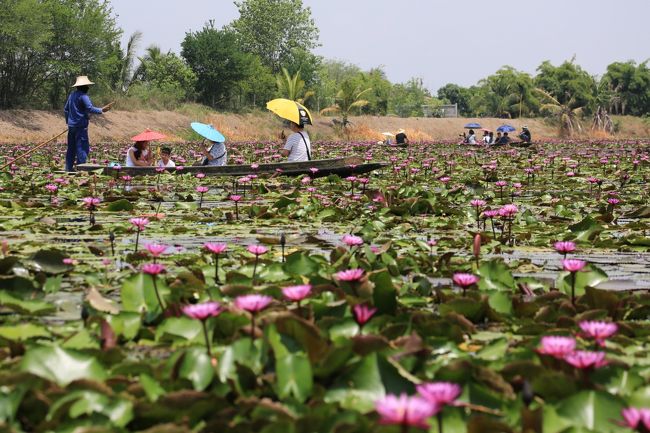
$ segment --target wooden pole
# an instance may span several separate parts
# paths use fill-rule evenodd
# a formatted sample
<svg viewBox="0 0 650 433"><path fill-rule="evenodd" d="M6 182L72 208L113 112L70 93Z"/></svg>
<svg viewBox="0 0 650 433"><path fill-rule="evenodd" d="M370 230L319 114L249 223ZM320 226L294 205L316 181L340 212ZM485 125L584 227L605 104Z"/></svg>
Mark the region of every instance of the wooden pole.
<svg viewBox="0 0 650 433"><path fill-rule="evenodd" d="M25 157L29 155L40 148L50 143L58 138L68 132L68 129L65 130L53 137L44 142L41 143L19 156L11 159L11 160L0 167L0 170L4 170L4 169L12 164L16 161ZM114 101L101 108L104 110L111 107L115 102Z"/></svg>

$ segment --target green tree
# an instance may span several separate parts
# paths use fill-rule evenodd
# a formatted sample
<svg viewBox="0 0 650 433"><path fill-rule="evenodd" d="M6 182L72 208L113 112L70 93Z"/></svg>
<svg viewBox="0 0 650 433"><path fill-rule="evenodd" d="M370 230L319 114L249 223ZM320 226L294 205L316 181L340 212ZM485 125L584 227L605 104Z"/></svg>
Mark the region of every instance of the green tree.
<svg viewBox="0 0 650 433"><path fill-rule="evenodd" d="M240 93L242 96L242 105L246 105L254 107L263 106L268 101L276 97L277 91L277 82L276 77L268 67L262 63L258 56L251 55L251 60L249 74L242 80L238 84Z"/></svg>
<svg viewBox="0 0 650 433"><path fill-rule="evenodd" d="M31 100L35 90L35 83L45 74L47 44L52 35L51 26L51 16L46 8L37 0L1 0L0 5L0 76L0 108L13 108L27 103Z"/></svg>
<svg viewBox="0 0 650 433"><path fill-rule="evenodd" d="M423 106L430 102L431 98L430 92L425 87L421 78L413 78L404 84L395 84L392 89L390 99L389 108L389 112L394 113L400 117L423 117Z"/></svg>
<svg viewBox="0 0 650 433"><path fill-rule="evenodd" d="M251 55L242 51L236 34L229 30L220 30L215 28L212 21L200 31L187 33L182 45L182 56L193 71L197 78L196 88L199 100L205 104L214 107L225 107L232 97L243 92L239 84L249 77L253 67L254 61Z"/></svg>
<svg viewBox="0 0 650 433"><path fill-rule="evenodd" d="M161 55L159 47L153 46L149 47L147 55L141 59L141 64L138 70L137 78L140 83L179 95L181 99L188 99L192 98L197 81L197 77L191 68L175 53L169 52Z"/></svg>
<svg viewBox="0 0 650 433"><path fill-rule="evenodd" d="M60 108L68 94L76 75L88 75L99 84L96 92L116 88L115 77L119 77L121 68L120 59L121 54L119 40L122 31L117 27L110 3L98 0L42 0L52 17L53 31L47 47L47 72L43 78L46 85L48 101L51 107Z"/></svg>
<svg viewBox="0 0 650 433"><path fill-rule="evenodd" d="M449 83L439 89L438 90L437 95L438 99L445 101L449 104L457 104L458 112L460 116L471 116L472 112L470 104L473 94L471 89L462 87L455 84Z"/></svg>
<svg viewBox="0 0 650 433"><path fill-rule="evenodd" d="M361 88L369 88L373 89L364 97L369 101L367 105L361 108L362 114L385 115L388 113L389 102L393 85L387 78L385 72L379 67L371 69L369 72L358 73L357 78Z"/></svg>
<svg viewBox="0 0 650 433"><path fill-rule="evenodd" d="M362 89L359 84L352 79L348 79L343 82L335 98L335 104L320 111L322 114L335 113L339 114L341 117L340 125L345 129L349 124L349 115L356 109L360 109L368 104L368 100L364 99L367 94L373 90L369 88Z"/></svg>
<svg viewBox="0 0 650 433"><path fill-rule="evenodd" d="M565 136L571 136L582 131L582 126L580 119L583 114L583 107L577 106L574 100L569 100L564 104L548 92L536 87L535 91L542 96L544 102L541 107L542 114L546 114L555 118L558 123L560 130L560 135Z"/></svg>
<svg viewBox="0 0 650 433"><path fill-rule="evenodd" d="M302 0L243 0L234 2L239 11L240 15L231 25L240 37L241 43L245 51L258 55L266 65L270 67L274 73L279 72L281 67L293 63L298 52L310 51L318 45L319 31L311 16L311 8L303 6Z"/></svg>
<svg viewBox="0 0 650 433"><path fill-rule="evenodd" d="M505 66L492 75L480 81L471 101L472 110L481 115L508 118L513 118L536 113L539 107L539 103L534 93L534 83L529 74L520 72L509 66Z"/></svg>
<svg viewBox="0 0 650 433"><path fill-rule="evenodd" d="M607 71L602 78L600 88L604 87L609 97L609 103L606 105L612 113L624 115L626 114L643 115L650 111L650 71L647 66L647 62L643 62L637 66L632 60L627 62L616 62L608 65ZM603 90L599 89L601 94Z"/></svg>
<svg viewBox="0 0 650 433"><path fill-rule="evenodd" d="M554 66L548 61L543 62L537 69L538 73L534 80L535 86L543 90L551 96L561 105L566 106L572 110L579 108L587 114L591 112L595 107L597 91L596 80L572 60L563 63L559 66Z"/></svg>
<svg viewBox="0 0 650 433"><path fill-rule="evenodd" d="M278 91L282 97L304 104L306 100L313 96L314 92L306 90L304 81L301 77L300 71L298 71L293 75L290 74L286 68L282 68L282 73L276 77L276 80Z"/></svg>

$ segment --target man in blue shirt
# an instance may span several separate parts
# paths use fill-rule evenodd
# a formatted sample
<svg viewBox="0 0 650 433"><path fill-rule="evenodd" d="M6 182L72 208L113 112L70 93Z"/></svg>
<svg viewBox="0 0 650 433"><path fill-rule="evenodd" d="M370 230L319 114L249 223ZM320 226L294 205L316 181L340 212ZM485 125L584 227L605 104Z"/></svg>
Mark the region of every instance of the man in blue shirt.
<svg viewBox="0 0 650 433"><path fill-rule="evenodd" d="M73 86L76 89L69 96L64 109L65 116L68 127L68 132L66 160L66 171L70 172L74 171L75 158L77 164L81 164L85 163L90 152L88 134L88 127L90 114L101 114L109 110L109 107L103 108L94 107L90 99L87 94L90 85L95 84L89 80L87 76L79 76Z"/></svg>

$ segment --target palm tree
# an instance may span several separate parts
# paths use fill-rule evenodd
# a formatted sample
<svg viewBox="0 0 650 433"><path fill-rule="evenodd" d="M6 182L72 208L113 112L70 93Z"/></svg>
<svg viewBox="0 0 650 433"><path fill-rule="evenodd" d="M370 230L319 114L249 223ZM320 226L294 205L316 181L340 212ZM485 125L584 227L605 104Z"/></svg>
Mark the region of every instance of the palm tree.
<svg viewBox="0 0 650 433"><path fill-rule="evenodd" d="M141 62L136 69L133 74L133 80L144 80L146 73L146 68L147 64L154 64L161 60L164 55L161 50L159 46L155 45L150 45L145 51L145 55L137 59Z"/></svg>
<svg viewBox="0 0 650 433"><path fill-rule="evenodd" d="M291 76L287 69L283 67L281 75L276 76L276 82L278 90L283 97L297 102L304 105L307 100L314 95L314 91L305 91L305 82L301 78L300 70L295 75Z"/></svg>
<svg viewBox="0 0 650 433"><path fill-rule="evenodd" d="M124 93L126 93L134 78L133 68L137 47L142 38L142 33L136 30L129 38L126 49L120 59L119 89L118 90Z"/></svg>
<svg viewBox="0 0 650 433"><path fill-rule="evenodd" d="M571 97L567 104L562 104L554 97L549 93L544 90L539 88L534 88L541 96L545 98L547 102L541 105L541 111L550 113L557 118L560 126L560 135L567 136L571 136L578 132L582 132L582 126L579 119L583 111L583 107L575 107L575 98Z"/></svg>
<svg viewBox="0 0 650 433"><path fill-rule="evenodd" d="M335 97L335 103L331 106L321 110L321 114L334 113L339 113L341 116L341 124L343 128L347 127L349 123L348 118L350 114L354 109L364 107L370 102L362 97L373 89L371 88L367 88L362 90L360 85L355 83L351 80L345 80L341 85L341 86Z"/></svg>

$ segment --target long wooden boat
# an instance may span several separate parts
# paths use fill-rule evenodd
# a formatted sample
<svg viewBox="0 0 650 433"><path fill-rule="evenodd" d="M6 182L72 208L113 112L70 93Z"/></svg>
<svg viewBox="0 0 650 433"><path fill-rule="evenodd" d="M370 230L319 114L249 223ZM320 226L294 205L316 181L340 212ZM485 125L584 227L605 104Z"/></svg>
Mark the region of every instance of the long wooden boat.
<svg viewBox="0 0 650 433"><path fill-rule="evenodd" d="M320 177L334 175L345 177L355 174L367 173L384 167L389 164L379 162L375 163L365 163L361 157L346 157L344 158L316 160L301 162L287 162L267 164L260 164L254 168L250 165L202 166L185 166L181 169L175 168L164 168L167 172L180 174L187 173L203 173L207 176L244 176L252 174L275 174L285 176L298 176L307 174L313 177ZM108 175L127 175L131 176L156 175L160 174L156 167L118 167L90 164L81 164L77 166L77 171L98 172Z"/></svg>

